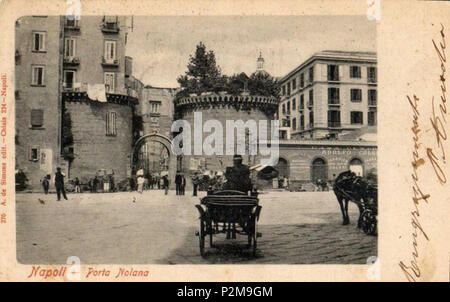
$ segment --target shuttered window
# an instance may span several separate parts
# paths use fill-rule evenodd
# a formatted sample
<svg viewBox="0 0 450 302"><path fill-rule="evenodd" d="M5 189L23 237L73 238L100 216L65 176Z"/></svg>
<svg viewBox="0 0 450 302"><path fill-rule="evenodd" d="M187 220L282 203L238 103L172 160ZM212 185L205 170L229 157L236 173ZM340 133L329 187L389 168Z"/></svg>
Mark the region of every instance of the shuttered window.
<svg viewBox="0 0 450 302"><path fill-rule="evenodd" d="M110 112L106 114L106 135L110 136L114 136L117 135L116 120L116 113L114 112Z"/></svg>
<svg viewBox="0 0 450 302"><path fill-rule="evenodd" d="M31 110L31 119L30 117L31 123L30 121L31 127L42 127L44 123L44 113L42 109L35 109Z"/></svg>
<svg viewBox="0 0 450 302"><path fill-rule="evenodd" d="M29 151L29 160L32 161L38 161L39 159L40 150L39 146L32 146Z"/></svg>

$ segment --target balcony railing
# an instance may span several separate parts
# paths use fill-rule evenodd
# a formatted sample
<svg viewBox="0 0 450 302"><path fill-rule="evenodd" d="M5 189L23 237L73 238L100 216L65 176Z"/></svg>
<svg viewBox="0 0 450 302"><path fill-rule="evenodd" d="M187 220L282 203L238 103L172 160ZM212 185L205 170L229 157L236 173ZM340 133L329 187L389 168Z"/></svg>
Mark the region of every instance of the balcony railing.
<svg viewBox="0 0 450 302"><path fill-rule="evenodd" d="M71 57L65 56L63 62L64 60L64 64L71 65L79 65L80 63L80 61L79 57Z"/></svg>
<svg viewBox="0 0 450 302"><path fill-rule="evenodd" d="M103 55L102 60L102 65L107 66L112 66L117 67L119 64L119 60L117 59L106 59Z"/></svg>
<svg viewBox="0 0 450 302"><path fill-rule="evenodd" d="M341 122L339 121L328 121L328 127L333 128L341 127Z"/></svg>
<svg viewBox="0 0 450 302"><path fill-rule="evenodd" d="M80 28L78 20L74 19L72 20L66 19L64 23L64 28L67 29L75 30L79 30Z"/></svg>
<svg viewBox="0 0 450 302"><path fill-rule="evenodd" d="M368 79L368 83L375 84L377 83L377 79L376 76L369 76Z"/></svg>
<svg viewBox="0 0 450 302"><path fill-rule="evenodd" d="M333 99L328 99L328 105L338 105L340 104L340 100L337 98L331 98Z"/></svg>
<svg viewBox="0 0 450 302"><path fill-rule="evenodd" d="M377 100L376 99L374 100L369 99L368 101L368 105L371 106L377 106Z"/></svg>
<svg viewBox="0 0 450 302"><path fill-rule="evenodd" d="M118 33L119 31L119 26L118 22L103 22L102 27L102 31L106 33Z"/></svg>

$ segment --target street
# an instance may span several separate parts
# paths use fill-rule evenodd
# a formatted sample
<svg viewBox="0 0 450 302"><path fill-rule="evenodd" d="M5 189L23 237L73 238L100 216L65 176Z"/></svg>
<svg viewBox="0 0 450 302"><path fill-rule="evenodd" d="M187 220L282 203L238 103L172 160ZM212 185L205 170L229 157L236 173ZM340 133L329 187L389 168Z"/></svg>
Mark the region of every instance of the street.
<svg viewBox="0 0 450 302"><path fill-rule="evenodd" d="M166 196L163 191L152 190L142 193L130 192L95 194L88 193L76 194L68 194L69 200L56 201L56 194L16 194L17 256L19 262L25 264L65 264L68 256L78 256L83 264L258 264L365 264L368 257L377 255L377 237L366 235L355 227L358 214L357 206L349 204L350 225L343 226L341 213L333 192L300 192L296 193L273 191L260 194L261 215L258 225L258 231L263 235L258 241L257 258L253 257L251 251L245 248L247 237L242 235L235 240L226 240L224 234L215 236L216 248L210 248L207 242L206 257L199 257L198 238L195 234L199 224L198 213L194 206L205 193L200 191L200 197L192 197L192 192L186 192L186 196L176 196L173 190ZM40 203L40 198L45 204Z"/></svg>

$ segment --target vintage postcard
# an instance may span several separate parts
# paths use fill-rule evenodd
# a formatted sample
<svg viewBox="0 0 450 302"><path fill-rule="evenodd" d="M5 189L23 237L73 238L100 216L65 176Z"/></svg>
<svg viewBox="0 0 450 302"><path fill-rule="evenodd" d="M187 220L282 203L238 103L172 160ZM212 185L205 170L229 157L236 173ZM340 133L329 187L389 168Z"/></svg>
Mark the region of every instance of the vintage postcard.
<svg viewBox="0 0 450 302"><path fill-rule="evenodd" d="M366 0L346 1L83 1L16 0L0 2L1 43L0 156L1 165L0 200L0 281L449 281L449 189L450 165L448 161L450 122L447 103L448 41L450 34L450 2Z"/></svg>

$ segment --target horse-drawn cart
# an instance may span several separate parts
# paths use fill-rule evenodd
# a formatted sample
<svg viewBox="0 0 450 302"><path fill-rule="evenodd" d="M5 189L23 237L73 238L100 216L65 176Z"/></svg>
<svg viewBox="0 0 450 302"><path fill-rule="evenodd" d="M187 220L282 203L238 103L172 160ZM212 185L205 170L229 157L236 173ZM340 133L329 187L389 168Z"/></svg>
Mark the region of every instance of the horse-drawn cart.
<svg viewBox="0 0 450 302"><path fill-rule="evenodd" d="M361 177L350 171L345 171L336 178L333 188L335 194L338 200L343 217L343 224L345 225L349 223L348 209L348 202L351 201L357 205L360 213L358 221L358 225L367 235L377 235L377 229L378 196L378 191L376 182Z"/></svg>
<svg viewBox="0 0 450 302"><path fill-rule="evenodd" d="M214 248L213 235L224 233L227 239L236 239L236 235L246 235L248 238L248 247L253 249L253 255L256 255L257 243L257 238L261 236L257 231L257 223L260 213L262 207L258 205L259 201L256 194L250 195L239 191L229 190L219 191L209 194L201 199L201 203L196 206L200 214L200 226L198 231L200 252L203 257L205 253L205 238L209 235L210 246Z"/></svg>

